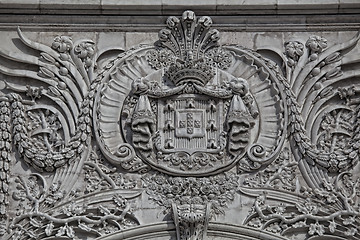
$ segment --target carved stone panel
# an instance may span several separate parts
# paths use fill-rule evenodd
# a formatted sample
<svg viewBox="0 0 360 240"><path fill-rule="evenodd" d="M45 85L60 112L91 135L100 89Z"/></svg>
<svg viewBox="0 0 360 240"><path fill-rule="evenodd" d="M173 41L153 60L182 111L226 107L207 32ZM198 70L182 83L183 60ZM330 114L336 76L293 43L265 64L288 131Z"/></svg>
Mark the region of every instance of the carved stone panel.
<svg viewBox="0 0 360 240"><path fill-rule="evenodd" d="M115 47L101 49L101 38L87 39L73 39L69 36L54 34L52 42L40 41L30 33L24 33L19 27L10 50L0 45L0 233L1 239L175 239L179 240L224 239L360 239L360 178L359 167L360 131L360 77L359 33L341 41L329 40L320 34L308 34L296 39L286 37L275 39L272 46L266 35L258 37L267 44L253 49L225 41L231 37L231 33L224 33L225 38L221 39L221 33L212 26L212 19L206 16L198 17L191 11L184 11L181 17L169 17L164 28L159 31L157 39L122 51Z"/></svg>

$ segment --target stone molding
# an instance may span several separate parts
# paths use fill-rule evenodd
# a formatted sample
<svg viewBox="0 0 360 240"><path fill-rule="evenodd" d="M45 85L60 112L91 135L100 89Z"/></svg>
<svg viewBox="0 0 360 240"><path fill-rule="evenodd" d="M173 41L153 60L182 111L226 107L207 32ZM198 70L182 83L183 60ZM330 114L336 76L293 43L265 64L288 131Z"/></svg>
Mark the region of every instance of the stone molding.
<svg viewBox="0 0 360 240"><path fill-rule="evenodd" d="M176 1L176 4L171 1L159 0L145 1L104 1L96 0L88 1L82 0L72 1L68 0L58 1L36 0L22 1L0 0L0 30L11 30L18 26L31 31L50 31L54 29L61 31L159 31L168 16L181 12L190 8L199 14L211 16L215 22L214 26L223 31L329 31L356 30L360 28L359 16L360 12L360 5L358 1L354 0L306 1L291 1L275 0L267 1L261 0L247 1L217 0L192 2L187 0Z"/></svg>
<svg viewBox="0 0 360 240"><path fill-rule="evenodd" d="M48 32L54 31L93 32L111 31L124 32L156 32L165 26L164 22L168 16L147 16L143 15L134 17L130 16L101 15L94 17L94 15L78 15L68 16L64 15L32 14L30 15L5 13L0 15L0 31L14 31L19 26L25 31ZM329 31L333 32L342 31L357 31L360 27L359 14L339 14L319 15L311 14L309 15L263 15L259 16L247 15L238 15L210 16L216 21L213 26L222 31L237 32L254 32L258 31L275 32L283 32L296 31L300 32L317 31Z"/></svg>
<svg viewBox="0 0 360 240"><path fill-rule="evenodd" d="M71 13L82 14L110 14L131 15L141 13L141 15L168 15L185 10L190 7L201 14L213 15L242 14L329 14L358 13L360 6L359 2L355 0L329 0L313 1L309 0L305 1L289 0L247 0L239 2L232 0L216 0L198 1L180 0L175 3L170 0L131 1L121 0L78 0L76 1L64 0L57 2L49 0L30 0L26 1L16 0L0 0L0 13L31 14L67 14Z"/></svg>

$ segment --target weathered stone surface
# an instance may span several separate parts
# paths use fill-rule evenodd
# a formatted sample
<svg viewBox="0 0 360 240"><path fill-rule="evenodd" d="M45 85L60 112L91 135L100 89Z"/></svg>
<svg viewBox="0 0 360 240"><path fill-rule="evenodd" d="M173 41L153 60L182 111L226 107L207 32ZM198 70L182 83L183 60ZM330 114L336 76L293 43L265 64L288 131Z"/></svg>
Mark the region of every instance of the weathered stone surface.
<svg viewBox="0 0 360 240"><path fill-rule="evenodd" d="M230 1L200 1L190 8L218 15L211 18L185 10L190 7L188 1L179 1L175 4L164 1L142 2L96 1L58 1L53 7L47 0L30 3L0 1L4 8L38 12L27 25L20 17L23 26L16 33L16 21L4 20L0 36L0 239L270 239L359 239L360 203L360 173L359 169L360 129L359 121L360 65L359 33L353 29L360 24L356 14L341 18L341 14L325 16L310 15L319 7L323 13L339 13L342 8L356 12L357 4L346 1L329 1L325 6L315 2L280 1L254 1L241 4ZM54 16L53 22L38 23L52 17L48 13L64 13L66 8L72 12L89 10L88 15ZM269 16L221 16L237 12L264 11ZM285 16L280 14L301 8L309 15ZM135 16L136 11L158 16ZM112 13L126 14L130 16L106 16ZM166 20L168 12L175 15ZM327 18L334 19L326 25ZM281 24L288 17L288 24Z"/></svg>

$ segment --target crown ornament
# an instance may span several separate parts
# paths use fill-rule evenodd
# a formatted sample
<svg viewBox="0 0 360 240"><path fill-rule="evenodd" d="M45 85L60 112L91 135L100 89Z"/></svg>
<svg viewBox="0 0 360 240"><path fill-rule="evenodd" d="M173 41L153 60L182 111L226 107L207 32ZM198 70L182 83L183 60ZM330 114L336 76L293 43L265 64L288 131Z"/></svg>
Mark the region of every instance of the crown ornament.
<svg viewBox="0 0 360 240"><path fill-rule="evenodd" d="M212 22L211 18L206 16L198 18L196 18L195 13L191 11L185 11L180 19L176 17L169 17L167 21L167 28L163 29L159 32L160 47L169 49L175 54L175 61L170 64L164 73L176 86L191 82L204 86L215 76L215 70L213 64L208 59L205 54L209 49L219 46L219 32L215 29L210 29Z"/></svg>

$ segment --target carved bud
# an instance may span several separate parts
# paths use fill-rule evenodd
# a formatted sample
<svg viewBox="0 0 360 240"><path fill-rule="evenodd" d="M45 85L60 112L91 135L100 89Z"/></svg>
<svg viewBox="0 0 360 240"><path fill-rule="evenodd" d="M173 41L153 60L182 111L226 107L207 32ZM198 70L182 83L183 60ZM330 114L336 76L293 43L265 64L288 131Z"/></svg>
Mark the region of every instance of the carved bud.
<svg viewBox="0 0 360 240"><path fill-rule="evenodd" d="M299 59L303 54L304 52L304 48L303 44L297 41L289 41L285 43L285 53L288 59L288 63L287 61L288 66L292 67L295 66Z"/></svg>
<svg viewBox="0 0 360 240"><path fill-rule="evenodd" d="M306 47L308 47L310 51L311 54L309 58L310 58L311 61L314 61L318 59L318 54L322 52L327 46L327 41L325 38L318 36L314 35L309 38L306 43Z"/></svg>
<svg viewBox="0 0 360 240"><path fill-rule="evenodd" d="M173 16L172 16L168 18L166 24L167 22L167 26L171 29L175 27L180 21L177 17Z"/></svg>
<svg viewBox="0 0 360 240"><path fill-rule="evenodd" d="M57 36L52 44L52 48L56 50L61 53L69 52L73 45L72 40L70 37L66 36Z"/></svg>
<svg viewBox="0 0 360 240"><path fill-rule="evenodd" d="M212 24L212 19L210 17L204 16L199 19L199 24L200 24L207 28L208 26L209 28Z"/></svg>
<svg viewBox="0 0 360 240"><path fill-rule="evenodd" d="M193 21L195 18L195 13L192 11L188 11L190 10L186 11L185 11L182 16L183 20L186 21Z"/></svg>
<svg viewBox="0 0 360 240"><path fill-rule="evenodd" d="M95 51L93 45L95 44L91 41L84 41L77 45L74 49L75 54L83 61L88 58L90 58L94 55Z"/></svg>

